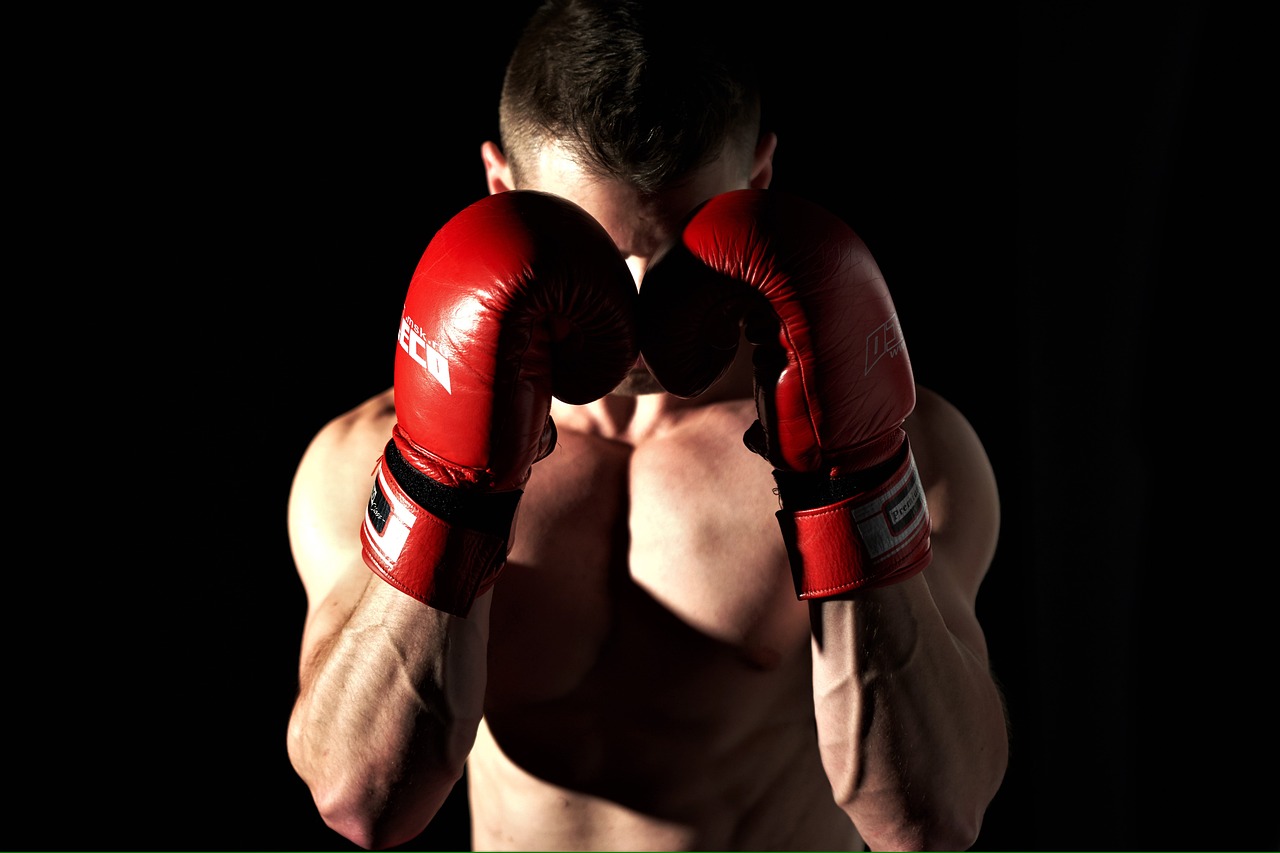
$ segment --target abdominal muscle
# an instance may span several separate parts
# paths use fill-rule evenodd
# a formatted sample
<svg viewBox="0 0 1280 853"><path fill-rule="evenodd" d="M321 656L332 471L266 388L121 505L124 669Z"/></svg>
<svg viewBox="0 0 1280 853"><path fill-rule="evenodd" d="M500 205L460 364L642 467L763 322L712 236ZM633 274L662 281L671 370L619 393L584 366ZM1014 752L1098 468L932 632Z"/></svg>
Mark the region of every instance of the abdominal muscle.
<svg viewBox="0 0 1280 853"><path fill-rule="evenodd" d="M556 452L536 465L520 509L515 547L493 593L486 712L467 766L474 849L863 850L848 816L836 806L819 758L812 699L807 608L795 598L773 512L777 507L768 466L741 449L742 419L749 410L716 406L651 443L634 446L562 429Z"/></svg>
<svg viewBox="0 0 1280 853"><path fill-rule="evenodd" d="M516 724L500 719L482 724L467 767L474 850L863 850L849 817L836 807L818 759L812 726L796 721L756 724L750 734L738 733L740 738L698 737L704 726L636 726L632 720L600 721L591 709L578 709L578 713L534 715ZM544 727L558 727L554 747L546 742Z"/></svg>
<svg viewBox="0 0 1280 853"><path fill-rule="evenodd" d="M666 759L662 796L644 804L634 803L614 786L601 786L608 794L554 784L516 763L501 750L488 726L482 725L470 760L468 774L473 850L860 850L864 848L847 816L834 806L826 780L805 760L777 761L783 747L799 752L785 732L770 742L747 747L761 755L744 754L736 762L725 757L711 768L680 752L678 745L662 739L650 745L653 757ZM642 789L650 780L638 780Z"/></svg>

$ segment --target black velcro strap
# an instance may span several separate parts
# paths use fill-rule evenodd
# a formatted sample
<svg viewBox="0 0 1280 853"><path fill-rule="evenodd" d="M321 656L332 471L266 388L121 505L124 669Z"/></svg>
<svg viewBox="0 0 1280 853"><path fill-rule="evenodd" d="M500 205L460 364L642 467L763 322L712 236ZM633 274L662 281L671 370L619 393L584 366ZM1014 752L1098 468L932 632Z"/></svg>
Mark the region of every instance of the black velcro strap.
<svg viewBox="0 0 1280 853"><path fill-rule="evenodd" d="M388 443L384 453L388 468L397 483L409 498L435 516L452 525L503 538L508 537L518 503L523 494L521 490L498 492L459 489L443 485L424 474L405 461L393 442Z"/></svg>
<svg viewBox="0 0 1280 853"><path fill-rule="evenodd" d="M852 474L829 478L825 472L794 472L774 469L773 474L783 508L789 511L799 511L831 505L864 492L879 485L901 465L903 455L909 451L909 447L905 442L898 454L872 468Z"/></svg>

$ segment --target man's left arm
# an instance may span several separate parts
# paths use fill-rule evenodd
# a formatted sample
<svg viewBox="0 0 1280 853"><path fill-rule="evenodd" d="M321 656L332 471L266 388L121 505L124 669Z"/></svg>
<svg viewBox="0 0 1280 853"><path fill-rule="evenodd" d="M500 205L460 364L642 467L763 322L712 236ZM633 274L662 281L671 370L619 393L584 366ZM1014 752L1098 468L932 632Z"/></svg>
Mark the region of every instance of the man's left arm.
<svg viewBox="0 0 1280 853"><path fill-rule="evenodd" d="M905 424L917 462L931 520L931 561L926 570L901 582L842 596L810 599L813 646L814 699L822 757L836 797L873 850L968 849L976 840L985 812L1001 784L1007 764L1008 738L1003 698L990 669L986 641L975 612L976 596L996 550L1000 519L997 485L983 446L967 420L946 401L922 389L915 413Z"/></svg>
<svg viewBox="0 0 1280 853"><path fill-rule="evenodd" d="M799 196L750 188L714 196L692 212L675 240L646 273L636 308L642 351L649 369L668 392L685 398L699 395L723 376L735 354L740 327L753 348L757 419L744 436L745 445L772 464L780 503L777 518L799 598L810 602L815 649L814 686L820 748L835 796L873 849L960 849L974 844L986 808L1004 775L1007 746L1001 698L988 669L986 649L974 611L977 589L994 550L999 506L984 452L962 417L930 394L910 433L905 426L917 406L917 389L896 309L877 264L861 239L839 217ZM924 481L947 514L953 505L981 507L966 519L950 514L936 534ZM928 463L922 479L912 439Z"/></svg>

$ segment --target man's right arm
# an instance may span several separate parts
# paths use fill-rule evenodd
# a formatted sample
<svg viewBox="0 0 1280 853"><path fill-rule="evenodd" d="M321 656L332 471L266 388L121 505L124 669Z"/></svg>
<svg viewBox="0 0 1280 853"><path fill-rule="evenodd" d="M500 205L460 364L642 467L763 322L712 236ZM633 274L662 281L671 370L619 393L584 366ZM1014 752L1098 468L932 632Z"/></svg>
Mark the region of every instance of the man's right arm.
<svg viewBox="0 0 1280 853"><path fill-rule="evenodd" d="M364 564L358 530L368 503L372 482L371 471L394 422L388 393L327 424L310 444L298 468L290 495L288 521L294 559L309 600L300 658L299 691L288 729L288 751L295 769L310 788L320 814L330 827L361 847L379 849L409 841L424 829L459 780L481 716L485 686L489 595L479 597L466 620L429 607L385 583Z"/></svg>
<svg viewBox="0 0 1280 853"><path fill-rule="evenodd" d="M461 775L484 708L489 591L506 565L519 504L533 465L555 447L556 429L550 414L552 396L575 405L595 400L614 389L636 362L634 279L605 229L580 207L552 194L514 190L488 196L457 214L432 238L416 270L404 303L395 354L394 399L331 424L312 442L296 475L290 511L290 534L310 603L300 670L301 689L289 729L290 755L328 825L364 848L384 848L409 841L427 825Z"/></svg>

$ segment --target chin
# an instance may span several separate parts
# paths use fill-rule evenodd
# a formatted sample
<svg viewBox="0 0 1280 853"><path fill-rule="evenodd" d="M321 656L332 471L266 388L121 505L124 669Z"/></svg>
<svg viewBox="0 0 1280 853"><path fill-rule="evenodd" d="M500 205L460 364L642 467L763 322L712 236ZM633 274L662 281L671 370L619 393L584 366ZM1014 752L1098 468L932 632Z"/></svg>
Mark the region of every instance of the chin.
<svg viewBox="0 0 1280 853"><path fill-rule="evenodd" d="M643 364L639 363L627 374L621 382L611 393L620 396L635 396L659 393L666 391Z"/></svg>

